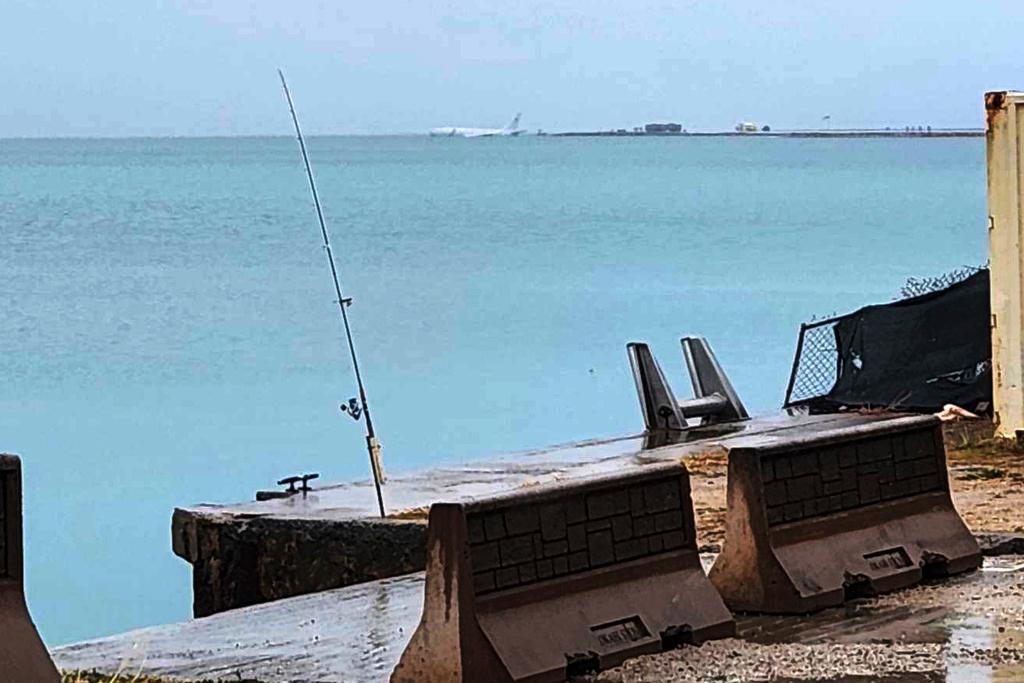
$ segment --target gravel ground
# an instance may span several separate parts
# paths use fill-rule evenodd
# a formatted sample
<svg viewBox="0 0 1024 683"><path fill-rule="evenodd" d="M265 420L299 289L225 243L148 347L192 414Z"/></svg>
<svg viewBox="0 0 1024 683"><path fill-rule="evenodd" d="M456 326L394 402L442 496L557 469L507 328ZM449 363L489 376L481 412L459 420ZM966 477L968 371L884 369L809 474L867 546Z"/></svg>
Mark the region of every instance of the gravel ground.
<svg viewBox="0 0 1024 683"><path fill-rule="evenodd" d="M732 683L762 681L849 681L853 680L930 681L982 681L995 680L1024 681L1024 650L1003 647L952 648L946 645L929 643L889 644L780 644L764 645L733 639L709 642L699 647L686 647L670 652L636 658L594 677L579 680L591 683L673 683L717 681Z"/></svg>
<svg viewBox="0 0 1024 683"><path fill-rule="evenodd" d="M595 683L630 683L712 681L736 682L794 680L833 680L853 676L877 677L879 673L896 674L932 674L944 666L943 646L937 644L889 645L880 644L828 645L775 644L771 645L755 644L735 639L727 639L665 653L632 659L621 666L589 679Z"/></svg>
<svg viewBox="0 0 1024 683"><path fill-rule="evenodd" d="M984 569L946 581L862 600L808 617L769 618L745 617L738 624L742 639L734 638L628 660L621 666L581 680L593 683L679 683L691 681L947 681L952 683L980 681L1024 681L1024 555L986 558ZM773 642L772 630L786 634L785 642ZM803 628L792 632L792 623L803 623Z"/></svg>

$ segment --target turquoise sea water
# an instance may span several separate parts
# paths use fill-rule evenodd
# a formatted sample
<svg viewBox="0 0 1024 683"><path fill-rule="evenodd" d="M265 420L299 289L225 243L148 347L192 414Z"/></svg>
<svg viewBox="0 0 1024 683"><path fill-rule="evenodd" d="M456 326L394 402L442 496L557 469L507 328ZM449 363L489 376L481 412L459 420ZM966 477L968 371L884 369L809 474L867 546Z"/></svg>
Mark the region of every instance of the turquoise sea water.
<svg viewBox="0 0 1024 683"><path fill-rule="evenodd" d="M630 340L650 340L681 396L687 391L677 339L683 334L706 334L749 408L762 413L780 405L800 321L893 298L906 277L932 274L986 260L984 148L982 139L804 140L732 138L577 139L537 138L478 140L383 137L310 139L310 148L347 295L387 468L393 471L596 436L635 433L641 425L623 345ZM318 470L326 480L367 476L361 428L339 413L337 403L355 394L326 265L295 141L283 138L0 141L0 450L23 455L26 481L27 580L30 604L46 641L53 645L189 616L190 567L170 552L169 523L174 505L245 500L286 474Z"/></svg>

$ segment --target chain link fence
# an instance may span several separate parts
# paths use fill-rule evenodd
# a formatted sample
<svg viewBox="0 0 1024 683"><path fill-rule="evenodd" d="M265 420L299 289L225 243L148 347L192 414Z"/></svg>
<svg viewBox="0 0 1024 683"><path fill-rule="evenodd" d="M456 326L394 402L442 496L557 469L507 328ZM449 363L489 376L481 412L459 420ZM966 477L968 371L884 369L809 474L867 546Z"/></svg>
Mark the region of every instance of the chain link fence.
<svg viewBox="0 0 1024 683"><path fill-rule="evenodd" d="M828 394L837 381L839 374L839 354L837 346L837 339L834 329L839 319L834 318L801 325L796 352L785 399L784 408Z"/></svg>

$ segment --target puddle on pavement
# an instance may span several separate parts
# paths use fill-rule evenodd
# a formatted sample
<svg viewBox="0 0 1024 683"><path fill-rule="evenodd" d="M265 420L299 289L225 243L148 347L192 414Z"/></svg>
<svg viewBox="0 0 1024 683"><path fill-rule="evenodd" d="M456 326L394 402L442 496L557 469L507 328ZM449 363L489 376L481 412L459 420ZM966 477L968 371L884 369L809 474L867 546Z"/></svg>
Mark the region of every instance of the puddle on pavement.
<svg viewBox="0 0 1024 683"><path fill-rule="evenodd" d="M1024 631L997 625L991 616L970 616L954 620L949 625L949 649L946 656L946 681L953 683L964 681L992 682L999 681L1020 681L1024 679ZM971 661L979 655L984 659L1006 656L1006 653L1016 653L1017 662L1003 663L988 663Z"/></svg>
<svg viewBox="0 0 1024 683"><path fill-rule="evenodd" d="M999 600L1024 601L1024 556L987 557L981 571L929 584L903 592L852 601L842 606L803 616L736 615L739 638L761 644L799 643L808 645L867 643L889 645L928 643L944 645L943 671L890 674L886 676L849 676L827 680L842 683L858 683L862 681L973 683L1024 681L1024 623L1010 623L986 600L997 587ZM919 599L929 591L934 592L929 599Z"/></svg>
<svg viewBox="0 0 1024 683"><path fill-rule="evenodd" d="M1004 555L1006 556L986 557L984 560L984 564L980 571L984 573L1001 573L1024 572L1024 556L1016 555Z"/></svg>

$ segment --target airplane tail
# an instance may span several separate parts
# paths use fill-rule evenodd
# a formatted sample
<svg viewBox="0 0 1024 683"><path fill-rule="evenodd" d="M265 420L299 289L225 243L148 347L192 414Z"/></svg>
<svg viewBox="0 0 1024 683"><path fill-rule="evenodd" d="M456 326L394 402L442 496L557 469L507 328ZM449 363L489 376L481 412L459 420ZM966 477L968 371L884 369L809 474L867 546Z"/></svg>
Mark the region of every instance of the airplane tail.
<svg viewBox="0 0 1024 683"><path fill-rule="evenodd" d="M518 129L521 116L521 113L517 113L511 123L507 126L505 130L510 131L514 131Z"/></svg>

